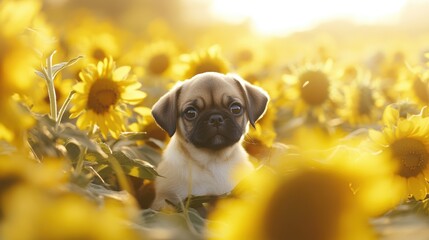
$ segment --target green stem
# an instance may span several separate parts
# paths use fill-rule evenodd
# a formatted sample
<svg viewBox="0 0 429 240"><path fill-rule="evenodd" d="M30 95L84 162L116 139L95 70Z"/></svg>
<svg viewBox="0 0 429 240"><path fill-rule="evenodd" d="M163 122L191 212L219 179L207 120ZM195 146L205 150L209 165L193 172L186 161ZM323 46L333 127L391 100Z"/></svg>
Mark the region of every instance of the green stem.
<svg viewBox="0 0 429 240"><path fill-rule="evenodd" d="M56 94L53 80L50 79L45 82L47 82L48 94L50 102L50 106L51 118L52 119L55 121L57 121L58 115L56 98Z"/></svg>
<svg viewBox="0 0 429 240"><path fill-rule="evenodd" d="M57 129L60 124L62 119L62 118L67 108L73 97L75 93L75 91L71 91L67 98L60 109L58 114L58 118L56 122L56 127Z"/></svg>
<svg viewBox="0 0 429 240"><path fill-rule="evenodd" d="M83 152L80 155L78 161L76 165L76 168L74 172L74 173L77 177L82 171L84 163L84 159L87 151L87 148L85 148Z"/></svg>
<svg viewBox="0 0 429 240"><path fill-rule="evenodd" d="M53 52L46 61L46 71L45 71L48 90L48 94L50 102L50 104L51 118L56 122L57 122L58 114L57 108L56 95L54 83L54 77L52 71L53 56L56 52L57 51L53 51Z"/></svg>

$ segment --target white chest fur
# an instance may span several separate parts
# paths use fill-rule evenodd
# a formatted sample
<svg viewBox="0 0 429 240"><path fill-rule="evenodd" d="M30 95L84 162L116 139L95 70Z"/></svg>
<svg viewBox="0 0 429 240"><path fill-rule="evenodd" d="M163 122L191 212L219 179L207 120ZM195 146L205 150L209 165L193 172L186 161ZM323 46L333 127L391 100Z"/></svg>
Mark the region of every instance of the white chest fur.
<svg viewBox="0 0 429 240"><path fill-rule="evenodd" d="M174 135L163 154L163 160L159 165L157 169L158 173L164 177L158 177L155 182L156 194L156 198L151 208L157 209L161 208L166 204L165 199L175 202L182 200L191 195L197 196L206 195L220 195L230 192L243 177L253 170L253 166L248 160L248 155L239 142L220 151L211 151L199 149L188 143L179 141Z"/></svg>

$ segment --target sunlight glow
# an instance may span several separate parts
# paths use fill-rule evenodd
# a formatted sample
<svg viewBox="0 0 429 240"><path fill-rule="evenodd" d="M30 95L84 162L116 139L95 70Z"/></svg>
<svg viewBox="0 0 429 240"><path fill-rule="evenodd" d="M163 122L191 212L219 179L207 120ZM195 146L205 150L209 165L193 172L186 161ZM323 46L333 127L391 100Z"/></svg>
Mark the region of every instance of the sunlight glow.
<svg viewBox="0 0 429 240"><path fill-rule="evenodd" d="M391 20L395 15L399 13L402 7L406 4L407 0L392 0L388 1L374 0L327 0L323 1L311 0L287 1L270 0L212 0L212 12L217 16L227 21L234 22L239 22L249 18L257 32L268 34L281 34L308 29L321 22L336 19L346 19L354 21L358 23L371 23Z"/></svg>

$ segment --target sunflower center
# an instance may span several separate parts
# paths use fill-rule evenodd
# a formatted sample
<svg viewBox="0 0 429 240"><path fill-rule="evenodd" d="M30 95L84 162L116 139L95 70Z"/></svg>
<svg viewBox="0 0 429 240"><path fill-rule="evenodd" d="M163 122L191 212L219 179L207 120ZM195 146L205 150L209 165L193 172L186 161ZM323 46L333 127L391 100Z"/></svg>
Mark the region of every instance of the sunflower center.
<svg viewBox="0 0 429 240"><path fill-rule="evenodd" d="M421 141L415 139L409 138L404 138L398 140L391 144L392 153L394 158L399 161L399 168L397 173L401 176L406 178L413 177L418 175L426 168L429 158L429 154L424 145Z"/></svg>
<svg viewBox="0 0 429 240"><path fill-rule="evenodd" d="M87 107L92 110L98 114L102 114L108 112L111 106L114 106L118 102L120 93L119 92L119 86L113 81L109 79L97 79L93 84L90 89L88 99Z"/></svg>
<svg viewBox="0 0 429 240"><path fill-rule="evenodd" d="M308 104L314 106L320 105L324 103L328 99L329 95L329 81L326 75L319 71L307 71L300 75L299 80L301 96L304 101Z"/></svg>
<svg viewBox="0 0 429 240"><path fill-rule="evenodd" d="M372 95L372 92L370 88L365 86L361 86L359 90L359 97L358 110L359 114L366 115L370 115L371 111L371 109L374 105L374 99Z"/></svg>
<svg viewBox="0 0 429 240"><path fill-rule="evenodd" d="M352 200L352 195L347 181L326 172L310 171L301 173L288 181L281 183L271 198L264 216L262 223L264 223L263 228L268 239L276 240L279 239L293 239L310 240L314 239L325 240L338 239L336 230L339 229L341 216Z"/></svg>
<svg viewBox="0 0 429 240"><path fill-rule="evenodd" d="M236 58L239 63L246 62L250 62L253 58L254 57L252 51L249 49L243 49L237 53L237 57Z"/></svg>
<svg viewBox="0 0 429 240"><path fill-rule="evenodd" d="M429 102L429 89L427 85L419 78L416 78L413 83L413 89L417 97L423 102Z"/></svg>
<svg viewBox="0 0 429 240"><path fill-rule="evenodd" d="M148 66L148 70L152 73L158 75L159 75L166 71L170 64L170 61L167 55L162 53L154 56L150 59Z"/></svg>
<svg viewBox="0 0 429 240"><path fill-rule="evenodd" d="M93 58L94 58L99 61L103 61L107 56L104 50L100 48L95 48L92 53Z"/></svg>
<svg viewBox="0 0 429 240"><path fill-rule="evenodd" d="M221 72L221 68L216 62L212 61L206 61L199 63L195 68L195 75L200 73L209 72Z"/></svg>

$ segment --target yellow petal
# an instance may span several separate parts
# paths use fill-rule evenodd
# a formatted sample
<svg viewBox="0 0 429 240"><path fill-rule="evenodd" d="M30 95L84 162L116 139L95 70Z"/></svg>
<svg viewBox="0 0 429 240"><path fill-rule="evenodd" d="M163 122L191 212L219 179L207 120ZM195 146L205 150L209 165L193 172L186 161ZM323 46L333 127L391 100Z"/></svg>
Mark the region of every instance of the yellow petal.
<svg viewBox="0 0 429 240"><path fill-rule="evenodd" d="M80 116L77 121L76 124L79 127L77 128L83 129L87 129L90 124L90 119L89 119L87 114L84 114Z"/></svg>
<svg viewBox="0 0 429 240"><path fill-rule="evenodd" d="M383 146L388 146L388 142L386 140L385 136L381 132L371 129L369 129L368 133L371 140L372 140L378 144L379 144Z"/></svg>
<svg viewBox="0 0 429 240"><path fill-rule="evenodd" d="M151 109L147 107L136 107L135 106L134 111L142 116L150 116L151 114Z"/></svg>
<svg viewBox="0 0 429 240"><path fill-rule="evenodd" d="M80 83L76 83L73 87L73 90L79 93L84 93L85 91L84 92L85 88L85 84L81 82L78 82Z"/></svg>
<svg viewBox="0 0 429 240"><path fill-rule="evenodd" d="M147 95L145 92L139 91L129 91L131 92L126 92L121 95L121 98L125 101L132 104L136 104L142 101Z"/></svg>
<svg viewBox="0 0 429 240"><path fill-rule="evenodd" d="M390 106L387 106L384 111L383 113L382 120L385 126L390 126L395 125L399 118L399 111L396 109Z"/></svg>
<svg viewBox="0 0 429 240"><path fill-rule="evenodd" d="M398 129L397 133L397 137L409 136L412 132L414 128L414 127L411 121L405 120L400 120L397 127Z"/></svg>
<svg viewBox="0 0 429 240"><path fill-rule="evenodd" d="M117 68L113 73L113 79L116 80L121 80L125 79L128 75L131 69L131 67L129 66L124 66Z"/></svg>

